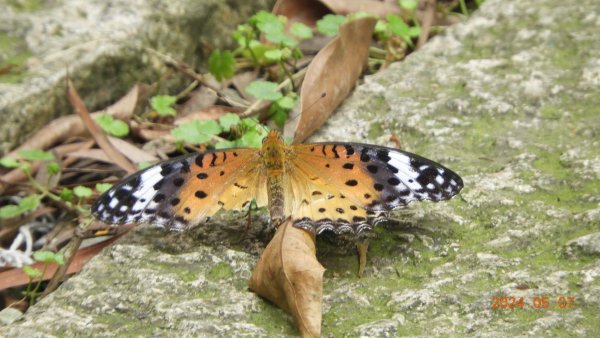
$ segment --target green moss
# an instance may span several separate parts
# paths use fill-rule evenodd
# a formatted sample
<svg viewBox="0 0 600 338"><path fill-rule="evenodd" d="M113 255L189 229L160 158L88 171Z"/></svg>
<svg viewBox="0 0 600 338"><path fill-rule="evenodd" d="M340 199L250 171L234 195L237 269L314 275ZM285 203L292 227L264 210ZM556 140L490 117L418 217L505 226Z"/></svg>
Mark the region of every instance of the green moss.
<svg viewBox="0 0 600 338"><path fill-rule="evenodd" d="M24 74L25 70L23 65L32 54L27 48L25 43L21 38L0 32L0 55L4 55L0 60L0 71L0 82L5 83L17 83L21 81L25 78Z"/></svg>
<svg viewBox="0 0 600 338"><path fill-rule="evenodd" d="M214 281L218 280L227 279L233 276L233 272L229 264L225 263L220 263L215 266L208 272L207 277L210 280Z"/></svg>
<svg viewBox="0 0 600 338"><path fill-rule="evenodd" d="M273 335L297 335L298 332L290 316L286 315L284 311L278 308L274 305L266 301L258 303L258 311L249 313L249 318L250 322L257 326L266 330Z"/></svg>
<svg viewBox="0 0 600 338"><path fill-rule="evenodd" d="M39 10L43 7L43 2L40 0L8 0L7 3L10 6L16 11L19 12L33 12Z"/></svg>
<svg viewBox="0 0 600 338"><path fill-rule="evenodd" d="M383 135L383 127L381 123L371 123L368 132L368 138L371 139L375 139Z"/></svg>

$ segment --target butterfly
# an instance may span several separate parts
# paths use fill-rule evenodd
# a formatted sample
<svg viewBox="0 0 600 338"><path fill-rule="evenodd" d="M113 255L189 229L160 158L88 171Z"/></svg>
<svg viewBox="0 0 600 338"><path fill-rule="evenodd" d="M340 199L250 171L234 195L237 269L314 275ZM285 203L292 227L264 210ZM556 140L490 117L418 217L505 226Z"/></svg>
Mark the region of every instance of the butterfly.
<svg viewBox="0 0 600 338"><path fill-rule="evenodd" d="M358 233L385 219L389 211L414 201L425 200L437 201L446 200L457 194L463 188L463 181L456 173L435 162L414 154L392 148L356 143L322 143L286 145L277 131L270 131L264 139L261 149L241 148L218 150L189 154L154 165L128 177L102 195L92 206L92 213L100 220L108 224L151 223L175 230L183 230L205 221L220 210L244 210L254 199L259 207L267 206L273 223L277 225L290 216L294 225L317 234L327 230Z"/></svg>

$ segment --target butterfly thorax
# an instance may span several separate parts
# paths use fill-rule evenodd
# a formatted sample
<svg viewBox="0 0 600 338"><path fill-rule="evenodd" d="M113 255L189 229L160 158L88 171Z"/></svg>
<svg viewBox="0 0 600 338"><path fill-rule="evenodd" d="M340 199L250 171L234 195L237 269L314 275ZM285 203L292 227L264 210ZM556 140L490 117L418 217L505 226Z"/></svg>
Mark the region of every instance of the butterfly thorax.
<svg viewBox="0 0 600 338"><path fill-rule="evenodd" d="M284 143L279 133L275 131L271 131L263 141L260 153L267 173L267 190L269 210L272 222L276 227L284 220L284 204L285 206L283 183L284 168L286 161L286 157L291 150Z"/></svg>

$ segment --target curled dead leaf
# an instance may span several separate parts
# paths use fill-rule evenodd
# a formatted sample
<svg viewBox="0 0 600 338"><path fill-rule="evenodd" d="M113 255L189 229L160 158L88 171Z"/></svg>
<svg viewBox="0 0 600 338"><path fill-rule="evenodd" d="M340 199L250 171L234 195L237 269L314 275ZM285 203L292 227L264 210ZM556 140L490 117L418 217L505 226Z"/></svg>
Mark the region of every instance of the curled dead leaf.
<svg viewBox="0 0 600 338"><path fill-rule="evenodd" d="M293 227L289 219L278 228L274 237L264 251L260 258L249 282L249 287L252 291L269 300L293 316L298 329L302 337L319 337L321 329L322 291L322 284L324 269L316 258L315 236L298 228Z"/></svg>
<svg viewBox="0 0 600 338"><path fill-rule="evenodd" d="M300 110L302 114L299 119L290 119L291 123L297 122L293 136L294 143L299 143L303 141L324 123L351 91L366 64L373 30L377 19L371 17L365 17L347 22L341 26L339 35L328 43L315 57L309 66L301 88L301 101Z"/></svg>

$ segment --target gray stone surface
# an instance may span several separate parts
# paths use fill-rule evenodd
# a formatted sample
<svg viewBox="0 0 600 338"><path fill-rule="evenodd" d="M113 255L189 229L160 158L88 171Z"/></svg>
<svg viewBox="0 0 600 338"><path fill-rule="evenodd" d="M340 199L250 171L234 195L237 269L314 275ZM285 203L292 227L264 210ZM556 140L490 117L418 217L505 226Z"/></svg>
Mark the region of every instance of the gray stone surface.
<svg viewBox="0 0 600 338"><path fill-rule="evenodd" d="M598 232L600 209L600 94L600 8L596 0L575 1L539 0L512 1L489 0L468 22L453 27L402 63L367 79L313 140L362 141L390 145L389 136L396 133L403 148L442 162L462 175L466 184L462 196L446 203L418 203L398 213L399 222L379 226L371 243L365 278L356 278L357 260L351 246L334 236L321 236L318 241L318 257L327 269L324 281L323 336L430 336L435 335L504 336L600 336L600 260L595 250L586 250ZM295 336L290 318L246 290L246 282L259 253L268 240L268 232L261 230L261 217L256 218L248 234L239 240L244 224L224 221L202 227L185 234L172 234L142 227L91 261L81 274L66 282L58 291L32 308L19 323L0 328L10 336L89 335L264 336ZM493 297L522 297L525 308L493 309ZM545 296L549 308L533 308ZM568 296L575 300L569 307Z"/></svg>
<svg viewBox="0 0 600 338"><path fill-rule="evenodd" d="M162 0L112 0L106 1L59 0L55 1L0 1L0 64L23 63L25 71L18 75L0 76L0 155L24 141L29 133L39 128L55 117L72 113L66 96L65 81L67 72L91 110L102 108L126 93L137 82L153 83L168 71L159 60L144 48L152 48L194 66L203 64L210 51L230 43L230 32L240 23L259 9L266 9L272 1L266 0L243 1L193 0L166 1ZM161 79L161 88L177 87L185 83L182 76L176 75Z"/></svg>

